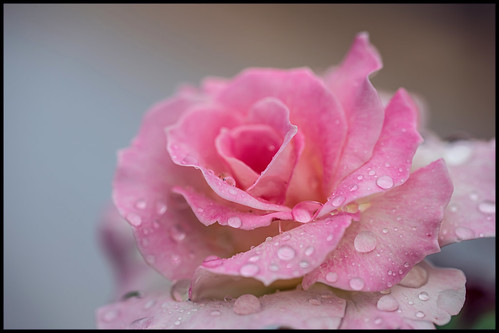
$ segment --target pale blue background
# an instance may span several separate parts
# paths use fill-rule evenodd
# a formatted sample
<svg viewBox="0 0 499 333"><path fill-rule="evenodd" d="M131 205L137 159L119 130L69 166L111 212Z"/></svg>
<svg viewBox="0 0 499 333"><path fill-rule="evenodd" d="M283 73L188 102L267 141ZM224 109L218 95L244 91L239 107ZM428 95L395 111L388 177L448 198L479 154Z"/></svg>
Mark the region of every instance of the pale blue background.
<svg viewBox="0 0 499 333"><path fill-rule="evenodd" d="M372 41L381 52L385 67L373 80L377 87L393 91L401 86L425 96L432 111L431 127L444 137L458 131L487 139L495 136L495 5L457 6L351 5L63 5L5 4L4 12L4 328L94 328L94 309L108 302L113 286L111 272L97 245L96 225L102 210L110 200L117 150L127 146L139 127L143 114L152 104L171 95L178 84L185 82L197 83L205 75L232 76L247 66L270 66L284 68L307 66L319 71L340 61L358 31L369 31ZM461 245L459 254L445 264L463 267L495 285L495 241L490 239Z"/></svg>

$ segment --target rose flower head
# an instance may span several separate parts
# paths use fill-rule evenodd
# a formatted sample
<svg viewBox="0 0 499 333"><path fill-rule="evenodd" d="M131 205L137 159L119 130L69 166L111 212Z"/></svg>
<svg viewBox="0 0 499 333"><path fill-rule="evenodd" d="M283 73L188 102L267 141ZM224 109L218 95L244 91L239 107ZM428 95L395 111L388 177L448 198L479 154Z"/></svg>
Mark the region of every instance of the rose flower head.
<svg viewBox="0 0 499 333"><path fill-rule="evenodd" d="M115 265L118 281L116 302L98 309L96 316L99 328L429 328L445 324L460 311L465 299L465 276L460 270L435 267L424 259L446 245L468 239L495 236L495 140L445 142L428 132L423 143L418 105L406 90L400 88L385 104L368 78L382 67L380 55L370 43L367 33L359 33L341 64L319 77L307 68L287 69L247 68L233 79L205 78L199 88L184 86L174 96L152 108L145 116L139 132L129 147L119 152L117 169L113 185L113 200L118 212L110 212L102 228L103 242ZM131 226L134 240L121 228Z"/></svg>

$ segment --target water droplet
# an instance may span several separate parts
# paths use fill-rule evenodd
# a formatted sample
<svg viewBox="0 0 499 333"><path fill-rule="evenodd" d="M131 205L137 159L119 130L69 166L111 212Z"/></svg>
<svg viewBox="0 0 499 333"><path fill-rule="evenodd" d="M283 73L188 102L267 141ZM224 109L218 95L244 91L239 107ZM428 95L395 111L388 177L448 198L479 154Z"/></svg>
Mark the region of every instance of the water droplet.
<svg viewBox="0 0 499 333"><path fill-rule="evenodd" d="M377 177L376 183L380 188L385 189L389 189L393 187L394 183L392 178L388 176L382 176L378 178Z"/></svg>
<svg viewBox="0 0 499 333"><path fill-rule="evenodd" d="M475 192L471 192L469 196L470 200L476 201L478 200L478 196Z"/></svg>
<svg viewBox="0 0 499 333"><path fill-rule="evenodd" d="M137 202L135 206L137 207L137 208L142 210L146 208L147 204L145 200L140 200L138 201Z"/></svg>
<svg viewBox="0 0 499 333"><path fill-rule="evenodd" d="M424 318L425 316L425 314L421 311L419 311L416 313L416 317L419 318Z"/></svg>
<svg viewBox="0 0 499 333"><path fill-rule="evenodd" d="M384 295L378 300L377 304L377 308L382 311L387 311L389 312L397 310L399 307L399 305L397 301L393 296L389 295Z"/></svg>
<svg viewBox="0 0 499 333"><path fill-rule="evenodd" d="M459 227L455 229L455 233L457 237L461 240L465 240L474 238L475 235L473 231L465 227Z"/></svg>
<svg viewBox="0 0 499 333"><path fill-rule="evenodd" d="M268 236L269 237L266 237L265 241L268 242L272 240L272 237Z"/></svg>
<svg viewBox="0 0 499 333"><path fill-rule="evenodd" d="M382 323L382 319L381 318L377 318L374 320L374 324L379 325Z"/></svg>
<svg viewBox="0 0 499 333"><path fill-rule="evenodd" d="M218 310L213 310L210 314L210 315L215 316L220 316L221 312Z"/></svg>
<svg viewBox="0 0 499 333"><path fill-rule="evenodd" d="M309 263L306 261L304 260L299 262L299 266L304 269L308 267L309 267Z"/></svg>
<svg viewBox="0 0 499 333"><path fill-rule="evenodd" d="M306 256L309 256L313 254L314 250L315 249L311 246L307 248L304 252Z"/></svg>
<svg viewBox="0 0 499 333"><path fill-rule="evenodd" d="M175 282L172 286L170 292L171 298L177 302L182 302L187 301L188 297L190 284L190 280L186 279L182 279Z"/></svg>
<svg viewBox="0 0 499 333"><path fill-rule="evenodd" d="M144 317L134 321L130 324L130 328L137 329L141 329L148 328L153 319L152 317Z"/></svg>
<svg viewBox="0 0 499 333"><path fill-rule="evenodd" d="M325 239L328 241L330 241L335 237L333 235L327 235L329 236Z"/></svg>
<svg viewBox="0 0 499 333"><path fill-rule="evenodd" d="M299 222L304 223L310 222L313 218L316 212L321 208L322 204L318 202L314 201L302 201L293 207L292 212L291 212L294 219L295 220Z"/></svg>
<svg viewBox="0 0 499 333"><path fill-rule="evenodd" d="M360 174L357 178L358 180L362 180L363 178L362 174L361 176Z"/></svg>
<svg viewBox="0 0 499 333"><path fill-rule="evenodd" d="M368 172L368 175L373 176L377 173L373 170L372 170Z"/></svg>
<svg viewBox="0 0 499 333"><path fill-rule="evenodd" d="M186 234L180 226L176 225L170 229L170 235L173 240L179 242L185 239L186 235Z"/></svg>
<svg viewBox="0 0 499 333"><path fill-rule="evenodd" d="M279 248L277 252L277 256L282 260L288 261L294 258L295 256L295 250L289 246L285 245Z"/></svg>
<svg viewBox="0 0 499 333"><path fill-rule="evenodd" d="M350 191L352 192L357 190L358 189L358 185L354 184L349 187L349 191Z"/></svg>
<svg viewBox="0 0 499 333"><path fill-rule="evenodd" d="M485 214L495 214L495 202L489 201L482 201L478 206L478 210L481 212Z"/></svg>
<svg viewBox="0 0 499 333"><path fill-rule="evenodd" d="M376 247L377 240L376 239L375 235L370 231L363 231L359 233L358 233L354 240L354 246L356 250L357 251L361 253L365 253L373 251Z"/></svg>
<svg viewBox="0 0 499 333"><path fill-rule="evenodd" d="M249 263L251 264L247 264L241 267L240 272L241 275L245 277L250 277L254 276L259 272L259 268L257 265L253 264Z"/></svg>
<svg viewBox="0 0 499 333"><path fill-rule="evenodd" d="M163 202L160 202L156 203L156 213L158 213L158 215L163 215L166 211L167 207L166 206Z"/></svg>
<svg viewBox="0 0 499 333"><path fill-rule="evenodd" d="M349 282L349 284L352 289L357 291L362 289L364 286L365 281L361 278L355 277L357 278L352 278Z"/></svg>
<svg viewBox="0 0 499 333"><path fill-rule="evenodd" d="M182 323L178 320L177 319L174 323L174 325L176 325L177 326L181 324Z"/></svg>
<svg viewBox="0 0 499 333"><path fill-rule="evenodd" d="M120 313L119 310L115 309L113 309L108 311L103 314L102 319L107 322L110 322L116 319Z"/></svg>
<svg viewBox="0 0 499 333"><path fill-rule="evenodd" d="M427 271L423 267L418 265L419 266L414 266L408 273L399 283L400 285L413 288L418 288L422 286L426 283L428 279L428 275Z"/></svg>
<svg viewBox="0 0 499 333"><path fill-rule="evenodd" d="M418 298L423 301L426 301L430 299L428 298L430 298L428 293L423 291L424 292L419 293Z"/></svg>
<svg viewBox="0 0 499 333"><path fill-rule="evenodd" d="M138 215L134 213L130 213L127 215L127 219L132 225L137 227L141 225L142 221L141 217Z"/></svg>
<svg viewBox="0 0 499 333"><path fill-rule="evenodd" d="M254 262L258 261L260 257L257 255L255 255L251 257L248 259L248 261L253 262Z"/></svg>
<svg viewBox="0 0 499 333"><path fill-rule="evenodd" d="M233 311L237 314L242 315L246 315L258 312L261 310L261 304L259 299L255 296L251 294L244 294L237 298L235 302L233 307Z"/></svg>
<svg viewBox="0 0 499 333"><path fill-rule="evenodd" d="M340 196L336 197L336 198L332 200L331 204L336 207L340 206L345 200L345 197L341 196Z"/></svg>
<svg viewBox="0 0 499 333"><path fill-rule="evenodd" d="M274 264L270 264L269 269L270 271L274 271L274 272L279 270L279 266L277 264L273 263Z"/></svg>
<svg viewBox="0 0 499 333"><path fill-rule="evenodd" d="M461 144L462 145L455 145L446 150L443 157L448 164L453 165L459 165L464 163L471 157L472 151L471 147L470 146Z"/></svg>
<svg viewBox="0 0 499 333"><path fill-rule="evenodd" d="M387 228L383 228L382 231L385 235L386 234L388 233L388 229Z"/></svg>
<svg viewBox="0 0 499 333"><path fill-rule="evenodd" d="M314 298L312 298L308 300L309 303L313 305L321 305L321 303L322 303L320 299Z"/></svg>
<svg viewBox="0 0 499 333"><path fill-rule="evenodd" d="M238 228L241 227L242 223L241 219L238 217L230 217L228 220L228 225L234 228Z"/></svg>
<svg viewBox="0 0 499 333"><path fill-rule="evenodd" d="M335 272L328 272L325 277L327 282L332 282L332 283L337 281L338 279L338 274Z"/></svg>

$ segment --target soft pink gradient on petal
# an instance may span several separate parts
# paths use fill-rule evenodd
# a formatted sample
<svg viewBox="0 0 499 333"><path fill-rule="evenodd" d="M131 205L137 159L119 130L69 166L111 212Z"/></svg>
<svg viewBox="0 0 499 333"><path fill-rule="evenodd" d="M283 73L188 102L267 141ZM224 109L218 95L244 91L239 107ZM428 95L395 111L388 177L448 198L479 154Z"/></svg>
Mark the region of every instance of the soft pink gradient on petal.
<svg viewBox="0 0 499 333"><path fill-rule="evenodd" d="M182 197L171 193L172 186L189 184L204 190L208 188L197 170L176 166L171 160L166 148L167 143L164 128L173 123L180 114L192 106L193 98L176 98L160 104L147 113L138 135L132 142L130 147L118 153L118 166L113 185L113 199L118 210L133 228L139 249L150 265L167 277L175 279L189 277L206 256L216 254L229 254L231 249L225 249L222 244L217 244L217 233L199 223Z"/></svg>
<svg viewBox="0 0 499 333"><path fill-rule="evenodd" d="M243 207L236 207L236 205L230 202L222 202L216 201L190 188L182 188L178 187L173 189L176 193L182 194L200 222L207 226L216 223L221 225L244 230L249 230L270 225L273 220L291 220L291 212L279 212L267 213L264 211L257 211Z"/></svg>
<svg viewBox="0 0 499 333"><path fill-rule="evenodd" d="M412 159L417 147L422 140L416 129L417 110L416 106L408 94L404 89L399 89L387 107L382 132L373 152L371 159L361 167L342 180L320 212L318 216L322 216L339 207L352 201L369 195L386 191L403 184L409 176Z"/></svg>
<svg viewBox="0 0 499 333"><path fill-rule="evenodd" d="M206 288L203 278L211 275L203 275L203 271L223 275L247 277L261 281L266 286L279 279L290 279L300 277L309 272L322 263L328 253L336 247L344 232L351 222L351 215L339 215L332 217L328 217L322 220L306 224L280 234L245 252L239 253L228 259L220 259L215 263L204 264L197 269L192 287L192 292L195 296L200 285Z"/></svg>
<svg viewBox="0 0 499 333"><path fill-rule="evenodd" d="M346 312L340 328L345 329L365 329L430 328L434 328L433 324L444 325L450 321L451 315L456 315L463 306L465 298L465 276L460 270L445 268L436 268L426 262L422 262L412 269L421 269L427 271L427 278L422 285L414 288L398 285L383 292L369 293L350 293L348 297Z"/></svg>
<svg viewBox="0 0 499 333"><path fill-rule="evenodd" d="M297 329L334 329L338 327L345 310L345 301L334 295L332 291L318 285L309 291L297 290L283 291L262 296L258 298L252 295L242 295L239 299L221 300L206 300L198 302L175 302L167 293L151 293L141 298L133 298L99 308L96 313L97 327L103 329L143 328L154 329L274 329L282 327Z"/></svg>
<svg viewBox="0 0 499 333"><path fill-rule="evenodd" d="M248 69L243 72L232 81L231 85L218 96L217 101L235 112L241 113L248 112L254 104L264 98L271 97L279 99L289 110L291 124L297 124L305 139L305 151L307 158L307 165L304 169L308 169L306 177L314 174L322 179L325 188L329 188L335 168L341 153L347 130L345 117L340 105L321 80L308 69L280 70L274 69ZM306 176L295 172L297 178ZM293 177L291 183L301 180ZM315 200L315 198L303 198L302 200Z"/></svg>
<svg viewBox="0 0 499 333"><path fill-rule="evenodd" d="M415 156L415 168L433 159L442 157L446 162L455 189L450 202L445 212L444 219L440 228L439 239L440 247L464 240L486 237L495 237L495 212L496 202L495 187L496 183L495 162L495 138L488 142L475 140L461 141L450 143L443 142L434 136L429 136L424 144L420 146Z"/></svg>
<svg viewBox="0 0 499 333"><path fill-rule="evenodd" d="M369 208L362 213L360 222L354 223L346 232L336 250L329 255L324 264L304 277L303 283L304 289L317 281L346 290L379 291L397 284L415 264L423 260L425 256L440 251L437 239L440 224L445 207L452 193L452 185L442 159L413 173L407 182L399 187L371 199Z"/></svg>
<svg viewBox="0 0 499 333"><path fill-rule="evenodd" d="M369 80L369 76L381 68L382 64L378 51L370 44L368 33L361 33L356 36L354 43L340 66L326 74L325 82L341 104L346 115L348 126L348 132L340 161L331 187L327 191L332 191L337 183L352 171L358 168L370 158L383 126L384 108L376 90Z"/></svg>

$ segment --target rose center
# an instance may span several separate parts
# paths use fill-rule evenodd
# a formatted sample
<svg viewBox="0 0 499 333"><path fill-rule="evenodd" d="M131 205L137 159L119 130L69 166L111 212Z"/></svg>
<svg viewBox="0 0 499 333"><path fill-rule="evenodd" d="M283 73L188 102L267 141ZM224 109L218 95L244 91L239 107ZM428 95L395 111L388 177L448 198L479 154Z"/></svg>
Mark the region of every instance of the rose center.
<svg viewBox="0 0 499 333"><path fill-rule="evenodd" d="M260 174L265 170L282 143L282 139L280 137L271 127L264 125L244 125L236 128L227 133L230 138L227 153L228 155L238 159L244 163L257 173Z"/></svg>

